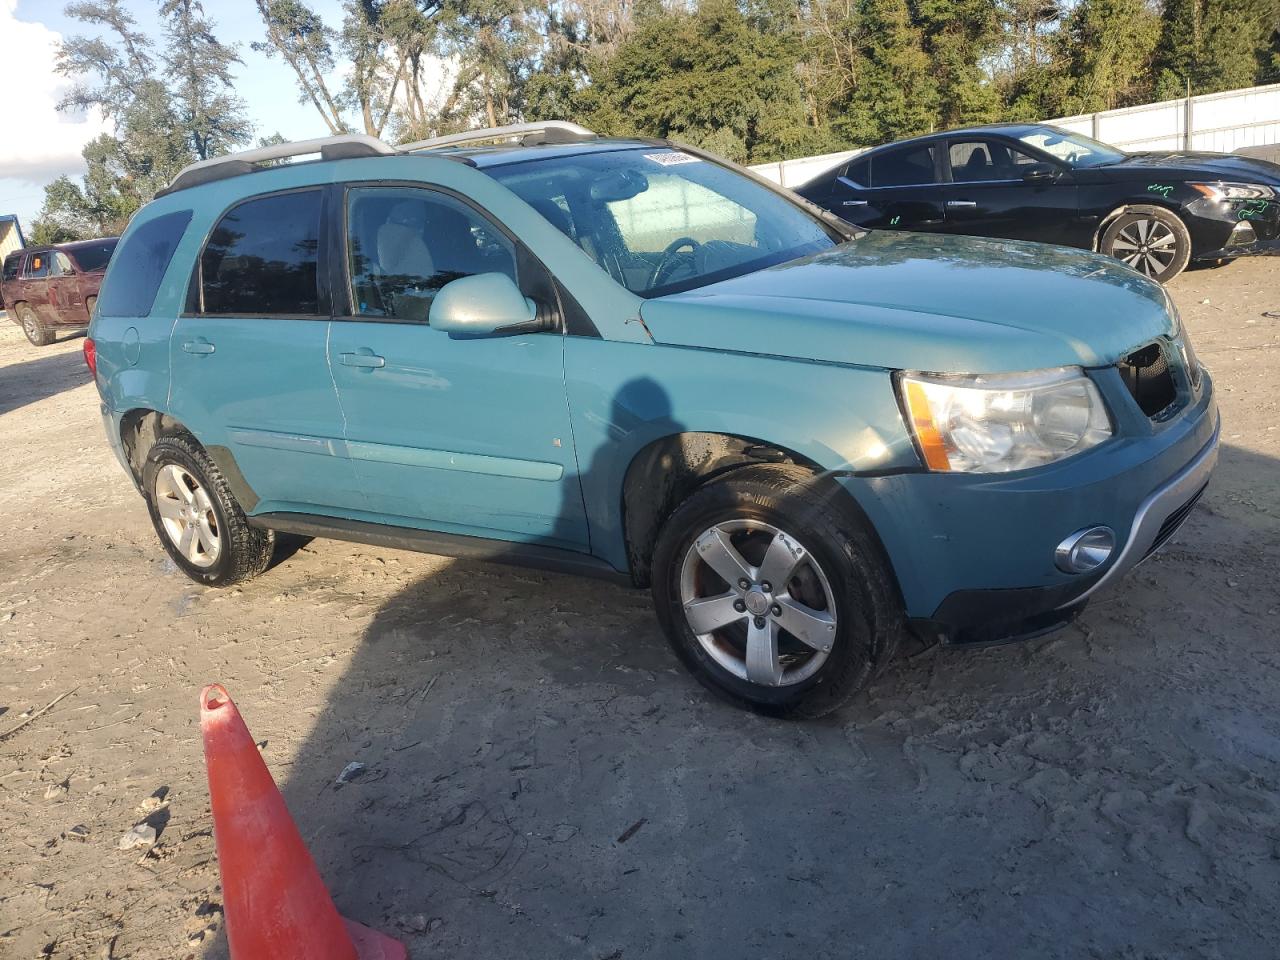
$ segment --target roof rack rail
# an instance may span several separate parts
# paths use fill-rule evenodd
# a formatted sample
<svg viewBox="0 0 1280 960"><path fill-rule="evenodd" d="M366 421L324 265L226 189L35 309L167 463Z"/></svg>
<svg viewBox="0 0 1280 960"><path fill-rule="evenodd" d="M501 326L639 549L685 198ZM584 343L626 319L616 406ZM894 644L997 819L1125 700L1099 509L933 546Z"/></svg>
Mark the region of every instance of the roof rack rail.
<svg viewBox="0 0 1280 960"><path fill-rule="evenodd" d="M397 148L400 152L413 152L457 146L470 143L501 139L522 138L538 134L543 135L538 142L549 143L567 143L598 137L595 132L572 122L552 120L522 123L498 127L479 129L467 132L436 137L402 145Z"/></svg>
<svg viewBox="0 0 1280 960"><path fill-rule="evenodd" d="M205 183L254 171L257 164L317 153L325 160L341 159L395 154L400 151L375 137L358 134L347 134L272 145L195 162L183 168L161 195Z"/></svg>

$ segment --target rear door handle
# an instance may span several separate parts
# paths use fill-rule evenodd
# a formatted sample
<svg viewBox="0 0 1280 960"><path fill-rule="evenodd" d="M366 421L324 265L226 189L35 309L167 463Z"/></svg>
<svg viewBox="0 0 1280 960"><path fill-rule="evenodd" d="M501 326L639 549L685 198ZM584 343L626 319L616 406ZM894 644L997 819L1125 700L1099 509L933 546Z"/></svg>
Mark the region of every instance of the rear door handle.
<svg viewBox="0 0 1280 960"><path fill-rule="evenodd" d="M868 200L846 200L841 203L845 207L864 207L868 205Z"/></svg>
<svg viewBox="0 0 1280 960"><path fill-rule="evenodd" d="M368 369L381 368L385 366L385 358L368 352L348 352L340 354L339 358L341 363L348 366Z"/></svg>
<svg viewBox="0 0 1280 960"><path fill-rule="evenodd" d="M976 208L978 204L974 201L962 200L950 200L946 202L946 207L953 209L960 209L958 208L969 209Z"/></svg>
<svg viewBox="0 0 1280 960"><path fill-rule="evenodd" d="M196 338L196 339L183 342L181 346L183 351L190 354L201 355L209 355L215 352L215 345L202 338Z"/></svg>

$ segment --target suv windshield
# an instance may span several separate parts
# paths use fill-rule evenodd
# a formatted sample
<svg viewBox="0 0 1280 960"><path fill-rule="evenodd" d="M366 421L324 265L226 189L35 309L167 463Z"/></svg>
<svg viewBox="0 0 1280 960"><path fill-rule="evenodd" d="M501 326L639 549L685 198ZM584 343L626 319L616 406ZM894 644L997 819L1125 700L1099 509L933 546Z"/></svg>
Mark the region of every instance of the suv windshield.
<svg viewBox="0 0 1280 960"><path fill-rule="evenodd" d="M117 238L96 241L75 246L69 250L82 271L87 272L94 272L104 270L118 242Z"/></svg>
<svg viewBox="0 0 1280 960"><path fill-rule="evenodd" d="M727 167L669 147L658 145L527 161L481 169L524 199L631 292L647 298L691 289L827 249L844 239L832 228L781 195Z"/></svg>
<svg viewBox="0 0 1280 960"><path fill-rule="evenodd" d="M1040 127L1017 138L1022 142L1049 154L1073 167L1094 167L1117 163L1128 155L1123 151L1086 136L1055 127Z"/></svg>

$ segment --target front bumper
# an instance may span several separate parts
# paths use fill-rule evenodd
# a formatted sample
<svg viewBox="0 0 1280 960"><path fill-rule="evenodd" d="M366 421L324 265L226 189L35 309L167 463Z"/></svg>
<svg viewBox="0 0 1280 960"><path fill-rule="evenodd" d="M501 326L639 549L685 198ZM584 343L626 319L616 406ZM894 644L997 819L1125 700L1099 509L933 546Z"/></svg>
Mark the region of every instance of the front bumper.
<svg viewBox="0 0 1280 960"><path fill-rule="evenodd" d="M1058 464L1018 474L973 475L916 472L877 477L847 476L840 480L878 531L899 586L909 620L931 633L958 642L991 641L1043 631L1073 617L1093 594L1117 580L1166 540L1193 505L1216 462L1219 420L1208 373L1179 415L1167 421L1150 421L1135 408L1126 415L1116 439ZM1100 570L1087 574L1064 573L1054 562L1054 550L1070 533L1101 524L1116 532L1118 545ZM1123 388L1113 370L1095 379L1105 396ZM1119 421L1120 402L1109 404Z"/></svg>
<svg viewBox="0 0 1280 960"><path fill-rule="evenodd" d="M911 626L924 636L942 638L945 642L966 644L1004 642L1037 636L1066 624L1079 614L1092 596L1117 582L1161 548L1183 524L1206 489L1218 459L1220 424L1207 444L1179 473L1146 497L1139 506L1126 537L1121 541L1113 559L1100 572L1052 587L958 591L948 595L931 618L915 618Z"/></svg>

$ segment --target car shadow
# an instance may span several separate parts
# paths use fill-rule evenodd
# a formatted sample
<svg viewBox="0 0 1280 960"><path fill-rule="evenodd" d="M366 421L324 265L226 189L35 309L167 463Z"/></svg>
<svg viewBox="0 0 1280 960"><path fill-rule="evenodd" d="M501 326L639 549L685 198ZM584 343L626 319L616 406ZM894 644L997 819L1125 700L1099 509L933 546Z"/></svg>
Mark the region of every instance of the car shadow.
<svg viewBox="0 0 1280 960"><path fill-rule="evenodd" d="M74 351L38 356L33 359L0 367L0 415L5 414L91 382L92 377L80 352Z"/></svg>

